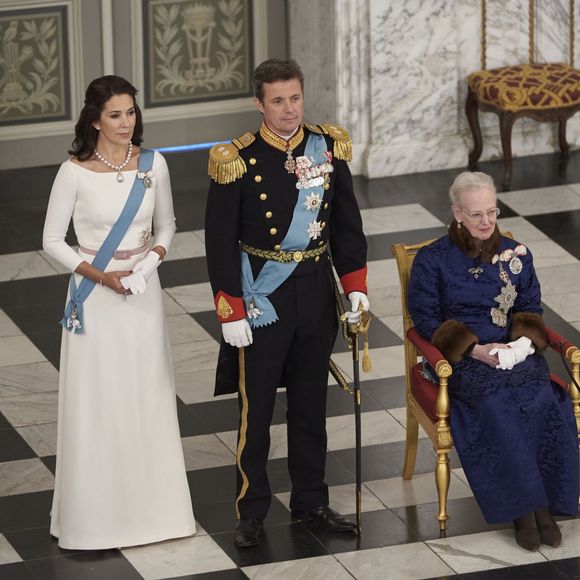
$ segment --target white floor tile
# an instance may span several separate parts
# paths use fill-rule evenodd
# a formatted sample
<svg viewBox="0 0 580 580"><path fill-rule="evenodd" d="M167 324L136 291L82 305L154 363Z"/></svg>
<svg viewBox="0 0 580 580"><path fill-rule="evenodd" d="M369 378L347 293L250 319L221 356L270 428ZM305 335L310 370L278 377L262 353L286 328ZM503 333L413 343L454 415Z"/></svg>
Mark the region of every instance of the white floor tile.
<svg viewBox="0 0 580 580"><path fill-rule="evenodd" d="M214 339L209 339L205 341L193 342L189 342L173 345L172 351L174 366L174 370L176 374L208 370L215 370L217 362L219 350L219 345Z"/></svg>
<svg viewBox="0 0 580 580"><path fill-rule="evenodd" d="M547 296L562 294L576 293L579 279L580 281L580 263L571 264L563 266L556 266L536 268L536 273L541 285L541 292L543 300Z"/></svg>
<svg viewBox="0 0 580 580"><path fill-rule="evenodd" d="M41 491L50 490L54 488L54 476L42 462L41 460L34 458L0 463L0 497L12 495L16 495Z"/></svg>
<svg viewBox="0 0 580 580"><path fill-rule="evenodd" d="M205 573L220 570L231 569L237 566L208 535L203 535L121 550L123 554L142 576L146 580L157 580L165 578Z"/></svg>
<svg viewBox="0 0 580 580"><path fill-rule="evenodd" d="M236 464L236 458L234 452L230 449L215 435L210 434L182 438L186 469L191 470L204 469Z"/></svg>
<svg viewBox="0 0 580 580"><path fill-rule="evenodd" d="M23 335L0 338L0 367L17 365L45 361L46 359L39 349L32 343L29 338Z"/></svg>
<svg viewBox="0 0 580 580"><path fill-rule="evenodd" d="M18 327L12 320L4 311L0 309L0 338L4 338L9 337L20 335L22 334L21 330Z"/></svg>
<svg viewBox="0 0 580 580"><path fill-rule="evenodd" d="M565 320L571 322L576 322L580 321L580 293L576 290L570 293L564 294L542 296L542 301Z"/></svg>
<svg viewBox="0 0 580 580"><path fill-rule="evenodd" d="M557 522L562 532L562 544L557 548L553 548L548 546L542 545L539 551L549 560L553 560L576 557L580 557L580 519L573 519Z"/></svg>
<svg viewBox="0 0 580 580"><path fill-rule="evenodd" d="M0 410L9 422L15 427L48 423L53 423L57 421L57 415L58 393L37 393L28 395L0 398Z"/></svg>
<svg viewBox="0 0 580 580"><path fill-rule="evenodd" d="M404 440L406 435L405 429L390 415L385 411L376 411L364 412L361 417L362 427L362 445L373 445ZM354 415L350 414L348 415L327 418L328 450L334 450L355 448Z"/></svg>
<svg viewBox="0 0 580 580"><path fill-rule="evenodd" d="M221 395L216 399L214 396L215 378L216 373L215 368L211 368L203 371L196 371L179 373L175 375L177 394L185 404L189 404L234 398L237 398L237 393L226 395Z"/></svg>
<svg viewBox="0 0 580 580"><path fill-rule="evenodd" d="M406 544L337 554L336 557L356 580L375 580L379 579L392 580L417 580L449 575L453 575L453 570L443 562L424 543L412 543Z"/></svg>
<svg viewBox="0 0 580 580"><path fill-rule="evenodd" d="M571 188L567 186L562 185L558 186L507 192L503 193L498 193L498 198L522 216L542 214L576 210L580 209L580 196Z"/></svg>
<svg viewBox="0 0 580 580"><path fill-rule="evenodd" d="M0 534L0 565L14 563L23 561L18 553L14 549L4 536L3 534Z"/></svg>
<svg viewBox="0 0 580 580"><path fill-rule="evenodd" d="M551 240L538 240L530 243L528 246L532 253L535 268L542 268L552 266L559 266L564 269L570 265L578 264L578 260L555 242Z"/></svg>
<svg viewBox="0 0 580 580"><path fill-rule="evenodd" d="M163 290L162 293L164 308L165 315L168 317L185 313L184 308L175 301L167 292L167 290Z"/></svg>
<svg viewBox="0 0 580 580"><path fill-rule="evenodd" d="M185 259L205 256L205 244L194 231L177 232L165 259L169 261L180 259Z"/></svg>
<svg viewBox="0 0 580 580"><path fill-rule="evenodd" d="M311 558L307 558L282 562L277 562L260 565L250 566L242 568L246 576L252 580L266 580L270 579L283 580L328 580L331 578L334 580L352 580L352 577L338 561L331 555Z"/></svg>
<svg viewBox="0 0 580 580"><path fill-rule="evenodd" d="M361 210L361 214L363 221L363 228L366 235L373 235L387 233L436 227L445 225L440 220L419 204L407 204L366 209Z"/></svg>
<svg viewBox="0 0 580 580"><path fill-rule="evenodd" d="M58 372L50 362L40 362L34 363L0 367L0 399L12 396L28 394L40 392L53 392L58 390Z"/></svg>
<svg viewBox="0 0 580 580"><path fill-rule="evenodd" d="M438 501L434 471L414 475L412 479L406 480L399 476L394 478L365 482L364 485L387 507L392 508L417 505ZM448 499L471 497L473 494L470 488L458 477L452 471ZM435 467L435 459L432 466Z"/></svg>
<svg viewBox="0 0 580 580"><path fill-rule="evenodd" d="M400 407L398 408L392 408L388 409L388 413L391 415L406 429L406 407ZM421 426L419 426L419 438L427 438L427 435Z"/></svg>
<svg viewBox="0 0 580 580"><path fill-rule="evenodd" d="M517 216L504 218L500 215L498 222L498 226L501 232L508 231L512 233L515 240L526 245L529 245L536 241L550 239L540 230L523 217Z"/></svg>
<svg viewBox="0 0 580 580"><path fill-rule="evenodd" d="M0 255L0 282L56 275L57 273L42 257L38 252L23 252L19 253L7 254Z"/></svg>
<svg viewBox="0 0 580 580"><path fill-rule="evenodd" d="M400 288L397 284L396 286L391 286L379 287L369 290L369 299L371 306L371 310L373 315L380 318L387 317L392 317L396 316L401 317L401 301Z"/></svg>
<svg viewBox="0 0 580 580"><path fill-rule="evenodd" d="M41 457L56 455L57 443L57 423L55 422L16 428L18 432L38 456Z"/></svg>
<svg viewBox="0 0 580 580"><path fill-rule="evenodd" d="M167 322L171 343L173 345L189 342L209 341L213 338L206 332L203 327L188 314L182 314L167 317Z"/></svg>
<svg viewBox="0 0 580 580"><path fill-rule="evenodd" d="M544 556L537 552L528 552L517 545L512 529L502 530L428 541L427 545L445 562L457 573L465 573L528 564L545 561Z"/></svg>
<svg viewBox="0 0 580 580"><path fill-rule="evenodd" d="M209 282L203 283L179 286L166 289L166 291L186 312L191 313L209 311L213 311L215 307L211 287Z"/></svg>

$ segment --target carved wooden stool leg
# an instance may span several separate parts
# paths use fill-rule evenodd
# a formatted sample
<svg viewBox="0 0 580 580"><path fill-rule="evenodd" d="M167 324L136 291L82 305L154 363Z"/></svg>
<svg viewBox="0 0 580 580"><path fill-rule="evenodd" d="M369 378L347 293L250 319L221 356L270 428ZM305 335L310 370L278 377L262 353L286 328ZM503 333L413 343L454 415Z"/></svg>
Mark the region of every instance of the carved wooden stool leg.
<svg viewBox="0 0 580 580"><path fill-rule="evenodd" d="M509 113L499 113L500 131L501 140L504 157L504 179L502 185L503 191L509 191L511 185L512 163L512 154L511 145L512 129L515 118L513 114Z"/></svg>
<svg viewBox="0 0 580 580"><path fill-rule="evenodd" d="M569 145L566 139L566 130L567 118L559 119L559 147L561 151L561 156L565 158L569 157Z"/></svg>
<svg viewBox="0 0 580 580"><path fill-rule="evenodd" d="M469 154L469 160L468 165L470 170L474 171L477 167L477 163L482 153L482 137L478 114L478 103L474 92L469 88L465 107L467 119L472 133L474 144L474 148Z"/></svg>

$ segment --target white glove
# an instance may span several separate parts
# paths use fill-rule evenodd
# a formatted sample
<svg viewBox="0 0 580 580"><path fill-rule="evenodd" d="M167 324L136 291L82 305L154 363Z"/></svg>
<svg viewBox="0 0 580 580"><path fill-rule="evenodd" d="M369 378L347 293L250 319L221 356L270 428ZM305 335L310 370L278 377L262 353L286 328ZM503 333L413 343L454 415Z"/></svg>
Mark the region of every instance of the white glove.
<svg viewBox="0 0 580 580"><path fill-rule="evenodd" d="M368 298L366 294L358 291L353 291L348 294L348 298L351 304L351 311L346 313L348 322L351 324L355 324L359 322L360 318L359 305L363 304L362 305L364 310L368 311L370 308L370 304Z"/></svg>
<svg viewBox="0 0 580 580"><path fill-rule="evenodd" d="M132 294L144 294L146 287L146 281L142 272L140 271L135 271L128 276L120 278L119 280L123 287L130 290Z"/></svg>
<svg viewBox="0 0 580 580"><path fill-rule="evenodd" d="M144 259L134 265L133 272L141 271L146 282L148 282L151 275L158 267L162 261L158 253L150 250Z"/></svg>
<svg viewBox="0 0 580 580"><path fill-rule="evenodd" d="M515 341L508 343L508 344L515 353L515 364L518 364L522 362L526 359L528 355L534 354L535 350L531 345L531 340L527 337L523 336Z"/></svg>
<svg viewBox="0 0 580 580"><path fill-rule="evenodd" d="M516 363L516 355L514 350L510 348L501 348L499 349L495 348L490 351L490 355L497 353L499 361L499 365L496 365L496 369L511 370Z"/></svg>
<svg viewBox="0 0 580 580"><path fill-rule="evenodd" d="M252 331L248 322L245 318L240 320L222 323L222 332L225 342L235 347L246 347L253 343Z"/></svg>

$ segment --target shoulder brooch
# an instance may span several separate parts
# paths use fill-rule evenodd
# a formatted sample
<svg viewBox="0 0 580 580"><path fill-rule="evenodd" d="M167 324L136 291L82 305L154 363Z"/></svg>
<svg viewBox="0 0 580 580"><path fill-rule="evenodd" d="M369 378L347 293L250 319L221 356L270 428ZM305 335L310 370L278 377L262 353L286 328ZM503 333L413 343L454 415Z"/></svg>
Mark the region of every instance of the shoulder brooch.
<svg viewBox="0 0 580 580"><path fill-rule="evenodd" d="M309 131L319 134L324 134L330 136L334 142L333 153L335 158L347 161L352 161L352 141L347 130L341 126L329 124L315 125L309 125L305 125Z"/></svg>
<svg viewBox="0 0 580 580"><path fill-rule="evenodd" d="M246 173L247 169L244 161L239 154L240 150L252 144L255 140L255 136L251 132L246 132L245 134L229 143L224 143L215 145L209 150L208 172L209 176L215 181L220 184L228 184L233 182L240 178Z"/></svg>

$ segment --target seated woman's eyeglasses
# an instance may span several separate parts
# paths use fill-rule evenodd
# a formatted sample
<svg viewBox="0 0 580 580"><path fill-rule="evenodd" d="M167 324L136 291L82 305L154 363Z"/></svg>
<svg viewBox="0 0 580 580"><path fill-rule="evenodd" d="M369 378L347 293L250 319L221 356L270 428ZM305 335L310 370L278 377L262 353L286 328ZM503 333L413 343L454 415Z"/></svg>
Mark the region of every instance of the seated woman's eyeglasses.
<svg viewBox="0 0 580 580"><path fill-rule="evenodd" d="M500 208L495 208L491 209L486 212L468 212L461 208L460 208L462 212L470 218L475 221L481 222L484 216L487 216L488 220L492 220L497 218L500 213Z"/></svg>

